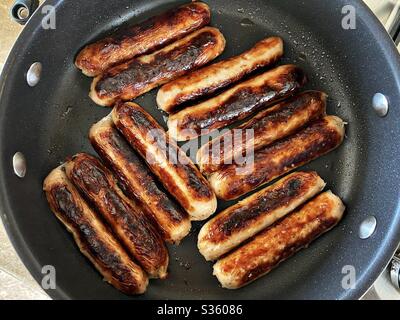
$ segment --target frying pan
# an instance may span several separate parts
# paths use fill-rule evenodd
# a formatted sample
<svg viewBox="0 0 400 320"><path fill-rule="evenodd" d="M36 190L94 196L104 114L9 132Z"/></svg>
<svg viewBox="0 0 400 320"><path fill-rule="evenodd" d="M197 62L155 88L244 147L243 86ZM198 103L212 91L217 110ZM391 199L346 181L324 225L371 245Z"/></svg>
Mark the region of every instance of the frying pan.
<svg viewBox="0 0 400 320"><path fill-rule="evenodd" d="M22 260L38 282L42 279L42 266L49 265L55 266L57 288L46 292L53 298L142 299L357 299L365 292L384 269L397 247L400 235L399 195L400 191L400 128L398 120L400 116L400 65L399 56L391 40L376 18L360 0L321 0L272 0L266 1L214 0L206 1L212 9L212 25L219 27L227 38L227 47L220 59L240 53L267 35L280 35L285 41L285 56L279 63L296 63L306 71L310 80L307 88L323 90L329 94L328 113L338 115L348 123L346 141L336 151L304 167L316 170L327 182L328 187L341 197L347 206L346 215L338 226L266 276L244 288L234 291L221 288L212 273L212 264L205 262L196 248L197 233L203 223L195 223L191 234L178 246L170 246L170 275L166 281L152 280L145 295L129 298L102 281L100 276L78 250L71 236L49 210L42 191L42 182L48 172L68 156L80 151L93 152L87 137L90 126L111 111L98 107L87 97L91 79L82 75L73 65L75 55L84 44L94 41L121 25L142 20L185 2L168 0L71 1L49 0L45 4L54 6L56 11L56 29L43 29L41 25L43 15L40 7L31 18L16 43L4 68L0 83L0 185L0 204L3 220L9 235ZM155 92L153 91L136 100L165 127L165 119L155 104ZM389 111L386 117L379 117L372 107L372 96L379 91L389 99ZM12 159L16 151L24 154L28 171L23 179L13 173ZM31 88L26 81L26 73L33 62L41 62L43 67L39 83ZM355 30L342 28L342 8L347 5L353 6L356 16ZM376 231L367 239L359 238L359 229L364 220L376 217ZM355 286L343 286L352 267L355 272ZM220 202L218 211L231 204Z"/></svg>

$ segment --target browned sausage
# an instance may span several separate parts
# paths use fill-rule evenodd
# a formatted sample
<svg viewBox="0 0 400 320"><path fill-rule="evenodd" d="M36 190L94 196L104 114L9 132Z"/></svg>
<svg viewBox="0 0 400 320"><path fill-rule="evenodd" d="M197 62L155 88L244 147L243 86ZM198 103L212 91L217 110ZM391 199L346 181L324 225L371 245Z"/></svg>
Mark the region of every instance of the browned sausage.
<svg viewBox="0 0 400 320"><path fill-rule="evenodd" d="M188 214L172 201L168 197L157 185L154 177L143 161L120 134L114 126L111 115L109 115L91 127L89 135L92 145L103 160L113 171L118 178L121 185L126 194L131 198L136 198L140 201L142 205L147 207L149 212L152 214L152 218L161 231L166 241L170 242L177 243L189 233L191 226L190 220Z"/></svg>
<svg viewBox="0 0 400 320"><path fill-rule="evenodd" d="M220 89L238 81L258 68L264 67L277 61L283 54L283 42L281 38L277 37L270 37L256 43L254 47L247 51L239 55L216 63L190 73L166 84L161 87L157 94L157 106L168 113L175 111L177 105L211 94Z"/></svg>
<svg viewBox="0 0 400 320"><path fill-rule="evenodd" d="M141 268L131 260L123 248L116 240L107 228L88 205L73 185L67 178L63 167L61 166L52 171L45 180L43 187L50 207L56 216L72 234L80 250L93 264L97 270L101 273L105 280L116 288L127 294L140 294L145 292L148 282L148 278Z"/></svg>
<svg viewBox="0 0 400 320"><path fill-rule="evenodd" d="M252 240L235 251L217 262L214 266L214 274L224 288L233 289L239 288L246 285L271 271L275 267L280 263L301 249L308 246L314 240L322 234L334 227L342 218L345 207L341 200L328 190L306 204L300 209L294 212L282 220L263 231Z"/></svg>
<svg viewBox="0 0 400 320"><path fill-rule="evenodd" d="M271 70L236 85L217 96L193 106L188 107L170 116L168 122L169 134L178 141L188 140L208 133L214 130L222 128L243 119L257 111L270 105L279 100L295 93L298 89L304 85L306 81L306 77L303 71L299 68L293 65L284 65Z"/></svg>
<svg viewBox="0 0 400 320"><path fill-rule="evenodd" d="M81 153L74 156L65 165L67 176L82 193L90 200L107 222L128 251L151 277L165 278L167 274L167 270L169 257L165 244L160 236L148 219L142 208L135 202L126 198L118 186L110 171L101 164L99 160L87 154Z"/></svg>
<svg viewBox="0 0 400 320"><path fill-rule="evenodd" d="M117 104L114 108L112 112L113 121L117 128L125 137L134 149L145 159L153 173L157 176L167 190L189 214L192 220L201 220L205 219L215 212L217 205L216 197L207 181L201 174L193 163L177 145L176 142L170 139L162 127L145 111L137 104L128 102Z"/></svg>
<svg viewBox="0 0 400 320"><path fill-rule="evenodd" d="M208 175L220 169L225 165L234 163L236 158L244 156L249 152L259 149L268 145L277 140L285 137L293 133L308 123L313 121L323 116L326 111L326 94L318 91L307 91L274 106L261 112L245 123L217 137L201 147L197 153L197 162L202 173ZM248 130L252 130L250 135Z"/></svg>
<svg viewBox="0 0 400 320"><path fill-rule="evenodd" d="M214 260L231 250L263 229L274 223L317 194L324 188L325 182L320 178L316 172L295 172L278 181L274 184L258 192L230 207L219 214L205 224L199 232L198 241L198 246L200 253L204 256L206 260Z"/></svg>
<svg viewBox="0 0 400 320"><path fill-rule="evenodd" d="M218 29L210 27L205 27L151 54L138 57L111 68L107 70L104 74L98 76L93 80L90 92L90 96L95 103L104 106L110 106L119 100L127 101L135 98L163 84L187 73L191 70L202 66L214 59L221 54L225 47L225 39Z"/></svg>
<svg viewBox="0 0 400 320"><path fill-rule="evenodd" d="M143 22L121 30L114 34L101 40L86 46L78 55L75 62L77 68L81 69L83 73L89 76L96 76L102 73L112 66L137 56L160 48L208 24L210 20L210 9L206 4L199 2L193 2L168 11L160 15L148 19Z"/></svg>
<svg viewBox="0 0 400 320"><path fill-rule="evenodd" d="M219 198L226 200L231 200L249 192L257 187L266 183L279 176L311 161L331 151L337 147L342 143L344 136L344 122L339 118L335 116L327 116L316 121L306 128L293 135L283 139L254 153L254 159L250 158L248 162L243 163L239 165L233 164L213 173L209 177L210 184Z"/></svg>

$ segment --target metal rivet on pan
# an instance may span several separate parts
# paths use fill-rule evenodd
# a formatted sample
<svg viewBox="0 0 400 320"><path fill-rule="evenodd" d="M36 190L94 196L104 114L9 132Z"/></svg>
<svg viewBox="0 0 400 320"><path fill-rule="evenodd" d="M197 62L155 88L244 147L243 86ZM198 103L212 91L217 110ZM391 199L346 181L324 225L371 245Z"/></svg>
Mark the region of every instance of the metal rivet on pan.
<svg viewBox="0 0 400 320"><path fill-rule="evenodd" d="M26 165L26 161L25 156L20 152L18 152L14 154L13 159L13 166L14 172L18 177L22 178L25 176L27 167Z"/></svg>
<svg viewBox="0 0 400 320"><path fill-rule="evenodd" d="M362 239L366 239L370 237L374 232L376 228L377 222L376 218L374 216L370 216L365 219L362 222L359 229L359 237Z"/></svg>
<svg viewBox="0 0 400 320"><path fill-rule="evenodd" d="M386 96L381 93L377 93L373 96L372 105L373 107L378 116L383 117L387 115L389 106L388 100Z"/></svg>
<svg viewBox="0 0 400 320"><path fill-rule="evenodd" d="M28 70L26 75L26 79L29 86L33 87L36 86L40 79L41 74L42 70L42 65L40 62L36 62L32 64Z"/></svg>
<svg viewBox="0 0 400 320"><path fill-rule="evenodd" d="M21 19L25 19L29 17L29 9L27 7L23 6L22 6L17 9L17 16Z"/></svg>

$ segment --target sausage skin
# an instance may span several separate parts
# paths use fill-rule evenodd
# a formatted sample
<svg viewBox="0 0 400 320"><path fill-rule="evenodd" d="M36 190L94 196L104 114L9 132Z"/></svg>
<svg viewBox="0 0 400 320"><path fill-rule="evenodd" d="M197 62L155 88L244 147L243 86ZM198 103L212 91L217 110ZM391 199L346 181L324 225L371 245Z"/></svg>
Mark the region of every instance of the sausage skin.
<svg viewBox="0 0 400 320"><path fill-rule="evenodd" d="M163 84L187 73L191 70L202 66L214 59L221 54L225 47L225 38L218 29L211 27L205 27L151 54L138 57L127 61L111 68L101 75L94 78L91 85L90 96L94 102L102 106L111 106L119 100L131 100Z"/></svg>
<svg viewBox="0 0 400 320"><path fill-rule="evenodd" d="M132 261L121 245L97 216L80 195L78 191L68 179L62 166L60 166L52 171L46 178L43 185L47 200L51 209L58 219L64 224L68 231L72 233L73 237L81 252L90 260L106 281L119 290L127 294L141 294L145 292L148 283L148 279L142 268Z"/></svg>
<svg viewBox="0 0 400 320"><path fill-rule="evenodd" d="M167 112L172 114L178 105L211 94L220 89L236 82L258 68L264 67L277 61L283 54L283 42L281 38L277 37L271 37L262 40L255 44L253 48L241 54L192 72L162 86L157 94L157 103L158 107Z"/></svg>
<svg viewBox="0 0 400 320"><path fill-rule="evenodd" d="M331 151L340 145L343 141L345 132L344 123L341 119L335 116L326 116L314 122L307 127L292 135L264 148L259 150L254 153L254 159L240 165L233 164L213 173L209 177L209 181L213 189L219 198L226 200L231 200L237 198L266 183Z"/></svg>
<svg viewBox="0 0 400 320"><path fill-rule="evenodd" d="M263 229L271 225L323 190L325 183L316 172L295 172L285 177L274 184L258 192L228 208L213 218L205 224L199 232L198 241L198 246L200 253L204 256L207 261L217 259L231 250Z"/></svg>
<svg viewBox="0 0 400 320"><path fill-rule="evenodd" d="M128 102L126 103L120 103L115 106L112 112L113 121L118 130L122 133L131 145L147 162L151 171L157 176L167 190L187 212L192 220L203 220L207 218L216 211L217 203L216 198L207 181L201 174L193 163L177 145L176 142L169 138L164 129L148 113L135 103Z"/></svg>
<svg viewBox="0 0 400 320"><path fill-rule="evenodd" d="M112 35L94 43L90 44L83 48L77 56L75 62L76 67L82 70L83 73L88 76L96 76L104 72L111 67L117 64L135 57L158 49L206 25L210 22L210 9L206 4L199 2L193 2L168 11L160 15L152 17L138 24L120 30Z"/></svg>
<svg viewBox="0 0 400 320"><path fill-rule="evenodd" d="M147 207L147 211L152 214L152 218L167 242L178 243L189 233L191 226L190 220L188 214L172 201L168 197L157 185L154 177L143 161L120 134L115 127L112 121L111 114L91 127L89 134L90 140L94 148L106 164L111 168L118 179L126 194L131 198L138 199L143 206Z"/></svg>
<svg viewBox="0 0 400 320"><path fill-rule="evenodd" d="M299 68L293 65L283 65L236 85L217 96L193 106L184 109L170 116L168 122L169 134L178 141L182 141L192 139L200 135L207 134L214 130L222 128L243 119L257 111L270 105L278 100L288 97L298 91L306 82L306 77L303 71Z"/></svg>
<svg viewBox="0 0 400 320"><path fill-rule="evenodd" d="M330 191L326 191L307 203L301 208L260 233L247 243L227 256L218 261L214 266L214 274L224 288L235 289L242 287L268 273L280 263L288 258L301 249L306 247L315 239L335 226L341 220L345 207L341 200Z"/></svg>
<svg viewBox="0 0 400 320"><path fill-rule="evenodd" d="M250 120L234 129L228 131L224 134L215 138L201 147L197 153L197 163L202 173L208 175L220 169L225 165L232 164L238 156L244 156L250 151L254 151L266 146L277 140L285 137L293 133L305 125L325 115L326 111L326 94L318 91L308 91L302 93L259 113ZM252 130L252 134L248 135L248 130Z"/></svg>
<svg viewBox="0 0 400 320"><path fill-rule="evenodd" d="M165 278L167 274L167 270L169 258L167 249L163 240L146 216L141 207L134 201L130 200L122 193L110 171L96 158L87 154L81 153L72 157L65 165L67 176L78 189L83 194L90 200L110 226L121 242L123 243L130 254L143 268L151 278Z"/></svg>

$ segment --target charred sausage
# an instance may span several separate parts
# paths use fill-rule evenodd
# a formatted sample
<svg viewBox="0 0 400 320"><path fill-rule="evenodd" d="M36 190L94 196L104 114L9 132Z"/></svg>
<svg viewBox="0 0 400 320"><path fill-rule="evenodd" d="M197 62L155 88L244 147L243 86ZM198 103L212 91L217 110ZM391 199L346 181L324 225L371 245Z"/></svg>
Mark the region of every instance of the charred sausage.
<svg viewBox="0 0 400 320"><path fill-rule="evenodd" d="M112 35L94 43L90 44L83 48L77 56L75 63L76 67L82 70L83 73L88 76L96 76L104 72L112 66L135 57L160 48L206 25L210 22L210 9L206 4L199 2L193 2L168 11L160 15L148 19L143 22L121 30Z"/></svg>
<svg viewBox="0 0 400 320"><path fill-rule="evenodd" d="M234 199L274 179L331 151L340 145L343 141L345 132L344 123L341 119L335 116L325 116L325 117L312 123L312 124L293 135L278 141L271 145L259 150L254 153L254 158L251 157L241 165L232 164L210 175L209 180L213 189L220 198L226 200Z"/></svg>
<svg viewBox="0 0 400 320"><path fill-rule="evenodd" d="M67 176L78 189L83 194L90 200L100 213L120 240L125 246L131 256L140 264L150 277L155 278L165 278L167 274L168 261L169 259L167 250L163 240L146 216L141 207L122 193L110 171L96 158L87 154L81 153L72 157L66 164L66 172Z"/></svg>
<svg viewBox="0 0 400 320"><path fill-rule="evenodd" d="M253 48L241 54L192 72L166 84L161 87L157 94L157 104L159 108L169 113L173 112L178 105L210 94L222 88L232 84L238 81L258 68L264 67L277 61L283 54L283 42L281 38L277 37L271 37L262 40L255 44Z"/></svg>
<svg viewBox="0 0 400 320"><path fill-rule="evenodd" d="M81 252L92 262L95 267L102 275L106 281L121 291L127 294L140 294L145 292L148 283L148 279L142 268L133 262L124 249L82 197L77 190L68 179L65 173L64 167L60 166L52 171L45 179L43 186L50 207L56 216L72 234Z"/></svg>
<svg viewBox="0 0 400 320"><path fill-rule="evenodd" d="M261 112L245 123L215 138L201 147L197 153L197 163L202 173L208 175L222 168L223 166L234 163L236 159L268 145L277 140L285 137L295 132L305 125L325 115L326 109L326 94L318 91L307 91L274 106Z"/></svg>
<svg viewBox="0 0 400 320"><path fill-rule="evenodd" d="M200 135L207 134L214 130L222 128L245 118L253 113L295 93L298 89L304 85L306 81L306 77L303 71L299 68L293 65L285 65L276 68L236 85L217 96L193 106L188 107L170 116L168 122L169 134L178 141L192 139Z"/></svg>
<svg viewBox="0 0 400 320"><path fill-rule="evenodd" d="M104 106L111 106L119 100L127 101L135 98L163 84L187 73L191 70L202 66L214 59L221 54L225 47L225 39L219 30L211 27L205 27L151 54L142 56L132 59L113 67L95 78L92 83L90 92L90 96L95 103Z"/></svg>
<svg viewBox="0 0 400 320"><path fill-rule="evenodd" d="M216 197L207 181L201 174L193 163L177 145L175 141L170 139L162 127L145 111L137 104L128 102L117 104L114 108L112 112L113 121L116 126L135 150L145 159L153 173L157 176L167 190L189 214L192 220L201 220L205 219L215 212L217 205Z"/></svg>
<svg viewBox="0 0 400 320"><path fill-rule="evenodd" d="M127 195L131 198L137 198L143 206L146 206L156 224L161 231L166 241L174 243L178 243L182 239L189 233L191 226L190 220L188 214L182 210L179 206L168 198L164 191L160 190L153 175L140 157L131 147L116 129L112 121L111 116L108 116L92 126L89 134L90 140L94 148L103 160L113 171Z"/></svg>
<svg viewBox="0 0 400 320"><path fill-rule="evenodd" d="M200 253L204 256L206 260L215 260L265 228L277 221L317 194L324 188L325 182L320 178L316 172L295 172L283 178L274 184L258 192L230 207L219 214L205 224L199 232L198 241L198 246Z"/></svg>
<svg viewBox="0 0 400 320"><path fill-rule="evenodd" d="M233 289L242 287L268 273L280 263L301 249L308 246L315 239L335 226L341 220L345 207L341 200L331 192L327 191L318 196L306 204L301 208L265 230L256 236L249 242L236 250L232 253L218 261L214 266L214 274L224 288Z"/></svg>

